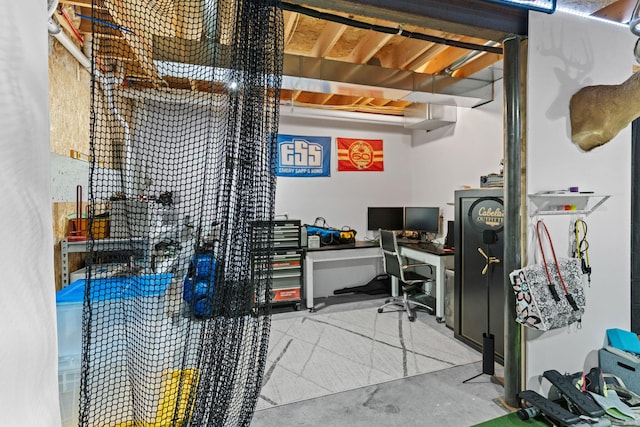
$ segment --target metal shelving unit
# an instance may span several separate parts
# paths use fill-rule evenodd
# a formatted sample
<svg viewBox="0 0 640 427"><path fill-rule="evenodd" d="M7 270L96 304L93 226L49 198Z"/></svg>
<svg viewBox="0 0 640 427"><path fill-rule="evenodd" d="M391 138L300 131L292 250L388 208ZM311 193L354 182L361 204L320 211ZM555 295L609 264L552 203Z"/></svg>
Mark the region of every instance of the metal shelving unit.
<svg viewBox="0 0 640 427"><path fill-rule="evenodd" d="M88 240L84 241L70 241L66 238L61 239L61 265L62 287L69 285L69 266L68 255L71 253L87 253L91 252L91 245L93 245L93 252L100 252L127 251L129 250L136 251L144 251L145 265L150 265L150 249L148 239L144 238L118 239L99 239L92 242Z"/></svg>

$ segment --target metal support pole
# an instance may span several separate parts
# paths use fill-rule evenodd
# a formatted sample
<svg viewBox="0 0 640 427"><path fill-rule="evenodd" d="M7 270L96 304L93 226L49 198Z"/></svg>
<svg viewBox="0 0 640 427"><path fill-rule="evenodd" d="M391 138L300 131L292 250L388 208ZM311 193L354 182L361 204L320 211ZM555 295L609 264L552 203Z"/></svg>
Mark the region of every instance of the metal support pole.
<svg viewBox="0 0 640 427"><path fill-rule="evenodd" d="M631 173L631 264L631 296L630 301L631 307L631 330L635 333L640 333L640 228L640 195L638 191L640 180L640 119L636 119L632 123ZM640 1L636 7L640 7Z"/></svg>
<svg viewBox="0 0 640 427"><path fill-rule="evenodd" d="M504 230L504 290L504 331L505 335L504 364L504 396L506 404L513 407L519 406L517 396L522 386L522 328L514 321L515 303L508 275L513 270L521 268L523 225L522 218L526 217L525 180L523 169L525 149L524 136L524 92L526 53L522 36L513 36L504 41L504 129L504 148L505 156L504 163L505 185L504 203L505 207Z"/></svg>

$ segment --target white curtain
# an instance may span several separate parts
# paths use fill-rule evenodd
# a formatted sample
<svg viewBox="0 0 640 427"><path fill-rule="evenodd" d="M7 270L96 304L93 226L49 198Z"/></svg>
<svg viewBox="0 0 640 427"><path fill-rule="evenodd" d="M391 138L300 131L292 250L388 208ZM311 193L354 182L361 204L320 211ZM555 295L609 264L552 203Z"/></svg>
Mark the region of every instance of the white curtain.
<svg viewBox="0 0 640 427"><path fill-rule="evenodd" d="M0 424L8 426L60 426L60 416L58 403L55 299L49 153L49 135L47 2L40 0L24 0L19 2L3 2L3 10L0 16L0 299Z"/></svg>

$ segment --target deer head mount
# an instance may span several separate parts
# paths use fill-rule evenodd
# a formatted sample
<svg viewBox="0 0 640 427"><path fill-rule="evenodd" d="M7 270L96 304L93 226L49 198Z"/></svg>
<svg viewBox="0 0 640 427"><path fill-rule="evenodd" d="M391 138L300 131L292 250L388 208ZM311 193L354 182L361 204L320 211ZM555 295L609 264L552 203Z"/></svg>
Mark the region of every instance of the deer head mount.
<svg viewBox="0 0 640 427"><path fill-rule="evenodd" d="M569 104L572 141L585 151L589 151L608 142L640 115L640 70L619 85L598 85L585 87L577 91L572 97ZM635 5L629 24L630 31L640 38L640 0ZM640 63L640 39L635 43L634 52L636 61Z"/></svg>
<svg viewBox="0 0 640 427"><path fill-rule="evenodd" d="M632 121L640 116L640 72L637 72L624 82L618 85L602 85L588 86L581 89L572 96L569 104L572 141L585 151L589 151L596 147L607 143Z"/></svg>

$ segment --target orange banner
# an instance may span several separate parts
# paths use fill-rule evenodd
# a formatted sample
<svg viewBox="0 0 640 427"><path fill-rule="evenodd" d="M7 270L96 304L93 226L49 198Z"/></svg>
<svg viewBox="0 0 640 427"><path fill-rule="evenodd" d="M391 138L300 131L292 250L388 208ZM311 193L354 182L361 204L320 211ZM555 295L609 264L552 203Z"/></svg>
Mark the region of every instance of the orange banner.
<svg viewBox="0 0 640 427"><path fill-rule="evenodd" d="M337 138L338 167L338 171L384 171L383 152L383 140L360 139L344 138Z"/></svg>

